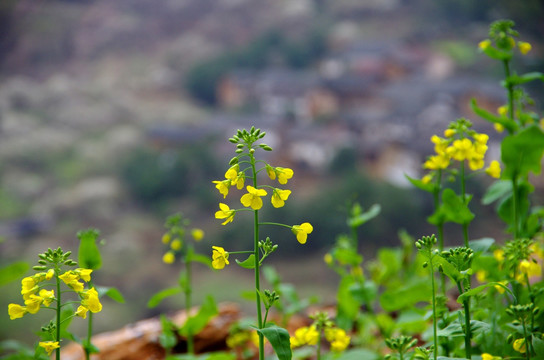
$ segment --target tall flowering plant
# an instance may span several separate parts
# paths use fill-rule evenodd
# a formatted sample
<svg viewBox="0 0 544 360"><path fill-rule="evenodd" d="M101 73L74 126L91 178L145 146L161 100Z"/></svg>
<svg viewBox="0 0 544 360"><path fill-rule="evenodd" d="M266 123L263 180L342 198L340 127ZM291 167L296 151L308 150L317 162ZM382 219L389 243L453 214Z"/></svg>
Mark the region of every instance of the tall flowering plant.
<svg viewBox="0 0 544 360"><path fill-rule="evenodd" d="M263 143L257 143L267 135L259 129L253 127L249 130L240 130L228 140L236 146L236 156L231 159L229 168L226 172L224 180L214 181L219 192L225 199L232 188L246 191L240 198L240 202L243 207L238 209L229 207L226 203L219 203L219 210L215 213L215 217L223 221L222 225L226 225L234 220L235 215L241 211L248 211L252 213L254 222L253 241L253 249L246 251L227 251L221 246L212 246L212 266L216 269L221 269L230 264L229 256L235 254L250 254L244 261L235 261L242 267L254 270L257 314L257 322L256 327L259 338L259 359L264 360L264 337L268 339L280 359L291 359L291 352L288 332L284 329L275 325L267 324L268 311L277 298L274 292L262 292L260 284L260 269L264 259L277 249L278 245L273 243L268 236L265 240L261 239L260 230L262 226L269 225L281 226L290 229L299 243L305 244L308 236L314 229L308 221L301 224L289 225L278 223L261 221L259 211L264 205L263 199L270 195L270 204L275 208L282 208L291 195L291 191L278 186L260 184L258 174L265 173L271 181L276 181L281 185L286 185L294 173L292 169L272 166L263 160L257 160L256 154L257 150L272 151L271 147ZM263 317L263 304L266 312ZM246 185L246 179L251 183Z"/></svg>
<svg viewBox="0 0 544 360"><path fill-rule="evenodd" d="M84 318L90 313L96 313L103 310L96 287L90 286L92 269L82 268L75 268L78 264L70 259L71 251L65 252L59 247L55 250L49 249L44 253L39 255L40 259L34 269L37 273L22 279L21 294L25 305L13 303L8 305L8 312L11 320L21 318L27 314L36 314L42 309L54 310L55 318L46 326L42 328L42 339L39 343L39 347L46 351L49 355L56 351L56 359L60 360L61 335L68 325L71 318L78 316ZM75 294L76 301L66 301L65 296L69 293ZM73 311L72 304L78 305L77 310Z"/></svg>

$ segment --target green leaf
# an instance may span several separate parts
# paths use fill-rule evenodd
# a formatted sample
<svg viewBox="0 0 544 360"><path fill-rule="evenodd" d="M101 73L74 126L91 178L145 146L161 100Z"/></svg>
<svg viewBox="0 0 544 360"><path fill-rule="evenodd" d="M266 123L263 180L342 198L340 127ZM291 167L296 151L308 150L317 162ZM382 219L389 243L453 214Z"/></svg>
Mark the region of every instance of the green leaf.
<svg viewBox="0 0 544 360"><path fill-rule="evenodd" d="M506 117L500 117L496 115L491 113L484 109L477 106L477 103L475 99L471 99L471 107L475 114L492 123L497 123L502 125L511 133L517 130L518 126L515 122Z"/></svg>
<svg viewBox="0 0 544 360"><path fill-rule="evenodd" d="M271 325L261 329L257 329L257 332L264 336L268 340L272 346L277 355L279 360L291 360L292 354L290 344L290 336L286 329L279 327L275 325Z"/></svg>
<svg viewBox="0 0 544 360"><path fill-rule="evenodd" d="M491 283L484 284L477 287L469 290L460 295L457 299L457 302L461 304L468 298L477 294L490 287L500 286L501 287L510 294L513 298L513 299L517 299L513 293L508 287L503 284L499 282L489 282Z"/></svg>
<svg viewBox="0 0 544 360"><path fill-rule="evenodd" d="M60 334L61 338L72 338L72 334L68 331L69 326L73 318L74 310L71 304L65 304L61 311L60 321Z"/></svg>
<svg viewBox="0 0 544 360"><path fill-rule="evenodd" d="M362 225L378 215L379 214L381 210L381 206L379 204L375 204L371 206L371 208L367 211L362 213L355 217L348 220L348 226L354 228L356 228Z"/></svg>
<svg viewBox="0 0 544 360"><path fill-rule="evenodd" d="M507 180L498 180L491 185L487 190L482 199L482 204L488 205L512 193L512 182Z"/></svg>
<svg viewBox="0 0 544 360"><path fill-rule="evenodd" d="M351 328L353 322L357 316L361 303L354 297L350 289L355 282L353 276L348 275L341 278L337 293L337 324L340 328L347 329Z"/></svg>
<svg viewBox="0 0 544 360"><path fill-rule="evenodd" d="M496 242L493 238L481 238L483 239L473 240L469 241L469 247L475 252L484 252L488 251L491 246Z"/></svg>
<svg viewBox="0 0 544 360"><path fill-rule="evenodd" d="M106 296L119 303L125 303L125 299L121 293L117 288L113 287L105 287L101 286L103 287L96 287L96 289L99 295L99 297Z"/></svg>
<svg viewBox="0 0 544 360"><path fill-rule="evenodd" d="M96 241L99 235L99 231L95 229L89 229L87 230L78 232L77 237L79 238L80 242L78 257L79 266L83 268L95 270L100 269L102 262L100 253L96 243Z"/></svg>
<svg viewBox="0 0 544 360"><path fill-rule="evenodd" d="M153 308L160 304L164 299L170 296L172 296L181 292L181 288L177 286L165 289L153 295L149 301L148 301L147 305L149 308Z"/></svg>
<svg viewBox="0 0 544 360"><path fill-rule="evenodd" d="M432 193L438 188L434 182L425 183L420 179L411 178L411 177L405 174L406 179L413 185L418 188L424 191Z"/></svg>
<svg viewBox="0 0 544 360"><path fill-rule="evenodd" d="M350 294L351 292L352 297L362 304L366 304L370 303L375 300L378 292L378 289L375 283L371 281L366 281L362 283L358 282L353 283L349 288Z"/></svg>
<svg viewBox="0 0 544 360"><path fill-rule="evenodd" d="M175 326L167 317L161 314L160 318L162 331L159 336L159 342L163 348L167 349L171 349L175 346L177 342L177 338L174 332Z"/></svg>
<svg viewBox="0 0 544 360"><path fill-rule="evenodd" d="M442 269L442 272L447 276L455 283L456 283L464 278L464 275L459 272L453 265L449 263L446 259L439 255L435 255L437 256L433 256L433 265L434 267Z"/></svg>
<svg viewBox="0 0 544 360"><path fill-rule="evenodd" d="M468 206L469 201L464 202L462 196L459 196L451 189L448 188L443 191L442 196L442 203L440 207L445 217L446 221L453 222L459 224L469 224L473 220L475 216L470 210Z"/></svg>
<svg viewBox="0 0 544 360"><path fill-rule="evenodd" d="M22 262L16 262L6 266L0 267L0 286L6 285L6 284L19 279L29 270L30 266L28 263L20 261Z"/></svg>
<svg viewBox="0 0 544 360"><path fill-rule="evenodd" d="M198 333L206 326L210 319L218 313L218 309L214 299L212 296L207 296L200 308L195 316L189 317L179 332L182 336L186 336L190 333L194 335Z"/></svg>
<svg viewBox="0 0 544 360"><path fill-rule="evenodd" d="M514 86L519 85L536 80L539 80L544 81L544 74L540 72L532 72L524 74L523 76L513 75L505 79L504 83L505 85L509 84Z"/></svg>
<svg viewBox="0 0 544 360"><path fill-rule="evenodd" d="M489 46L482 50L487 56L488 56L493 59L502 61L505 60L510 60L512 57L512 51L505 51L498 49L493 46Z"/></svg>
<svg viewBox="0 0 544 360"><path fill-rule="evenodd" d="M425 301L426 302L430 301L431 297L431 288L429 280L425 278L415 280L396 289L387 289L379 296L380 305L387 311L396 311L401 309L413 307L416 303Z"/></svg>
<svg viewBox="0 0 544 360"><path fill-rule="evenodd" d="M537 175L541 172L541 162L544 151L544 134L540 127L534 125L522 130L517 134L508 136L503 139L501 147L501 158L505 167L503 173L503 177L511 179L515 177L526 177L530 171Z"/></svg>
<svg viewBox="0 0 544 360"><path fill-rule="evenodd" d="M537 358L544 358L544 340L539 338L535 336L535 337L532 338L533 346L534 349L537 356Z"/></svg>
<svg viewBox="0 0 544 360"><path fill-rule="evenodd" d="M255 258L254 254L251 254L247 259L242 262L238 261L237 259L235 260L238 265L244 268L249 269L254 269L255 267Z"/></svg>
<svg viewBox="0 0 544 360"><path fill-rule="evenodd" d="M356 252L356 249L348 248L336 248L334 251L334 256L339 263L342 264L348 265L355 266L359 265L362 261L363 259L361 255Z"/></svg>

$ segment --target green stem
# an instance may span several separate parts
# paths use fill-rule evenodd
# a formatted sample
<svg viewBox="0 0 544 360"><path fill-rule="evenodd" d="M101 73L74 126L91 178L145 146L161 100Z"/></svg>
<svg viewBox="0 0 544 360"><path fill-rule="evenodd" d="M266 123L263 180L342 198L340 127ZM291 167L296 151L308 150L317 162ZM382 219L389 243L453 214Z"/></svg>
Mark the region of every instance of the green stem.
<svg viewBox="0 0 544 360"><path fill-rule="evenodd" d="M89 311L88 318L87 339L87 341L84 347L85 357L86 360L90 360L91 346L91 341L93 330L92 331L93 325L93 313ZM89 289L93 287L92 282L88 282Z"/></svg>
<svg viewBox="0 0 544 360"><path fill-rule="evenodd" d="M185 301L186 311L189 321L189 316L192 304L192 299L191 276L191 261L186 261L186 276L185 297ZM194 354L194 338L192 332L189 326L187 334L187 352L190 354Z"/></svg>
<svg viewBox="0 0 544 360"><path fill-rule="evenodd" d="M440 195L441 185L442 171L440 168L437 173L436 180L436 186L433 192L433 198L435 211L439 209L440 205ZM437 226L438 237L439 251L442 252L444 248L444 223L440 222ZM446 275L443 273L440 274L441 282L441 289L444 296L446 295ZM434 345L437 346L437 344Z"/></svg>
<svg viewBox="0 0 544 360"><path fill-rule="evenodd" d="M470 315L470 307L469 303L470 299L469 298L465 300L464 299L463 303L465 319L465 349L466 359L470 360L471 358L471 338ZM463 294L463 290L461 285L458 281L457 285L460 294Z"/></svg>
<svg viewBox="0 0 544 360"><path fill-rule="evenodd" d="M56 340L59 344L60 346L60 336L61 314L61 281L59 277L60 268L56 265L55 266L56 289L57 291L57 298L56 321ZM60 347L56 349L56 360L60 360Z"/></svg>
<svg viewBox="0 0 544 360"><path fill-rule="evenodd" d="M321 348L322 338L321 329L319 329L319 332L317 346L316 356L316 360L320 360L321 358Z"/></svg>
<svg viewBox="0 0 544 360"><path fill-rule="evenodd" d="M465 169L465 165L463 160L461 163L461 192L462 200L464 204L467 204L466 199L466 188ZM463 226L463 230L464 246L468 248L469 248L468 229L468 223L463 223L462 228Z"/></svg>
<svg viewBox="0 0 544 360"><path fill-rule="evenodd" d="M519 224L519 217L518 210L519 212L519 207L518 188L517 175L514 173L512 176L513 205L514 223L513 231L514 239L518 239L519 231L518 232Z"/></svg>
<svg viewBox="0 0 544 360"><path fill-rule="evenodd" d="M436 305L435 284L434 273L434 269L432 259L432 250L429 250L430 255L429 259L430 267L431 280L432 294L432 300L433 322L433 334L434 350L433 348L434 356L434 360L437 360L438 346L437 328Z"/></svg>
<svg viewBox="0 0 544 360"><path fill-rule="evenodd" d="M508 82L507 81L508 111L508 117L510 120L514 120L514 92L513 85ZM510 77L510 71L509 60L503 60L503 64L505 75L507 79Z"/></svg>
<svg viewBox="0 0 544 360"><path fill-rule="evenodd" d="M258 259L260 258L259 249L259 223L258 210L254 210L254 246L255 266L254 268L255 278L256 300L258 329L263 329L263 324L262 311L260 293L260 268ZM255 159L252 153L250 151L250 159L251 167L253 178L253 186L257 189L257 174L255 166ZM259 341L259 360L264 360L264 338L262 334L258 331Z"/></svg>

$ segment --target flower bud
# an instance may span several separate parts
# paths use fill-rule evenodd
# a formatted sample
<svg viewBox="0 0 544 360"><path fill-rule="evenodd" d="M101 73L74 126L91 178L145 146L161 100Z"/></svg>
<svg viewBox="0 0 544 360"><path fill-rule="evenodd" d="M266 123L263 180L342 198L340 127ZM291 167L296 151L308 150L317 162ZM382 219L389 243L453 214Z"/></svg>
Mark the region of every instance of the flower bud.
<svg viewBox="0 0 544 360"><path fill-rule="evenodd" d="M46 266L35 266L34 265L33 270L38 271L42 271L46 269Z"/></svg>
<svg viewBox="0 0 544 360"><path fill-rule="evenodd" d="M229 161L229 165L231 166L237 164L239 161L238 157L234 157Z"/></svg>

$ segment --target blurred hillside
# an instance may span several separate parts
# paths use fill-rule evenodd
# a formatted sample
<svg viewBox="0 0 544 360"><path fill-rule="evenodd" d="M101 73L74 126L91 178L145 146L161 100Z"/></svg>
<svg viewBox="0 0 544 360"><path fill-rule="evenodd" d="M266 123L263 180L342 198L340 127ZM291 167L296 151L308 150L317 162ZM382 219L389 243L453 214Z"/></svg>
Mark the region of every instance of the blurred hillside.
<svg viewBox="0 0 544 360"><path fill-rule="evenodd" d="M430 231L424 220L431 210L431 198L410 188L403 175L420 176L423 159L433 149L428 138L462 115L474 120L476 129L491 133L490 156L497 159L499 135L472 114L468 106L472 96L493 112L506 98L499 82L501 69L477 53L477 42L486 37L489 22L506 16L515 20L524 39L533 43L533 51L516 65L528 70L543 68L544 7L539 0L512 1L350 0L161 0L4 0L0 5L0 241L1 264L21 259L34 263L38 253L49 247L77 248L76 231L92 226L102 230L104 267L96 282L120 287L135 308L110 310L123 322L158 312L144 309L148 296L140 296L142 287L150 294L170 284L178 272L161 264L161 238L165 216L180 210L207 232L199 251L208 254L212 244L241 247L248 224L242 219L224 228L212 217L221 198L211 182L222 177L235 148L226 140L239 128L260 127L268 133L266 140L275 150L267 161L295 169L292 200L282 211L270 210L263 215L287 223L310 221L316 229L304 248L283 230L264 234L280 241L279 259L311 253L319 257L346 228L345 219L349 205L358 200L366 209L376 202L382 205L382 214L364 227L361 233L368 259L377 247L397 245L397 232L403 228L416 237ZM475 203L474 211L484 214L471 228L471 236L493 235L500 239L492 209ZM477 199L488 180L477 176L470 186ZM304 277L284 264L285 280L303 282ZM530 88L541 109L543 88ZM459 234L452 230L446 241L454 244ZM12 300L4 295L0 300L0 308ZM6 312L0 318L0 330L8 319ZM202 275L202 285L211 279Z"/></svg>

